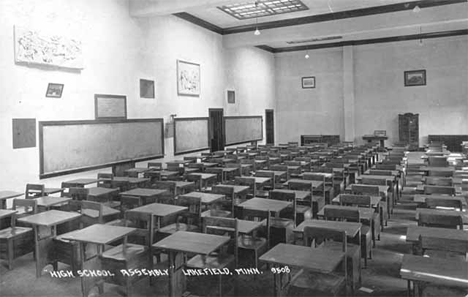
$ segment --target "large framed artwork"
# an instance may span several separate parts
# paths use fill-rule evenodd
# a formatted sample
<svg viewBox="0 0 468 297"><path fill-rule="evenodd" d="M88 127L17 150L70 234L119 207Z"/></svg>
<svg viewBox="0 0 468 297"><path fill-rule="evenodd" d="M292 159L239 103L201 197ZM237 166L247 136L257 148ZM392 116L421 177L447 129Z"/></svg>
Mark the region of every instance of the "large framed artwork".
<svg viewBox="0 0 468 297"><path fill-rule="evenodd" d="M14 40L15 62L19 64L46 66L73 69L83 69L83 58L81 41L63 36L48 34L34 30L15 26L14 29Z"/></svg>
<svg viewBox="0 0 468 297"><path fill-rule="evenodd" d="M177 87L178 95L187 96L191 96L200 97L200 65L195 63L188 62L179 60L177 60Z"/></svg>
<svg viewBox="0 0 468 297"><path fill-rule="evenodd" d="M127 119L126 96L119 95L115 95L95 94L95 116L96 120L122 120Z"/></svg>
<svg viewBox="0 0 468 297"><path fill-rule="evenodd" d="M404 74L404 85L407 86L421 86L426 85L426 70L415 70L411 71L405 71Z"/></svg>

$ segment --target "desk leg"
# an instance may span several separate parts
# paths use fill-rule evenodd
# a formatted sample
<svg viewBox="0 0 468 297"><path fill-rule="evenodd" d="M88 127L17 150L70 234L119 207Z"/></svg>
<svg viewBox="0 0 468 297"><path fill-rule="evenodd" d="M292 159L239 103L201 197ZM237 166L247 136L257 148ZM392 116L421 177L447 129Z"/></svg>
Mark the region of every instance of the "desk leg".
<svg viewBox="0 0 468 297"><path fill-rule="evenodd" d="M35 235L35 242L36 264L36 277L38 278L42 275L42 271L44 267L51 263L48 253L52 248L52 240L55 235L55 227L46 227L42 226L34 225Z"/></svg>
<svg viewBox="0 0 468 297"><path fill-rule="evenodd" d="M82 263L81 268L82 266L82 271L91 270L101 270L101 263L99 259L99 255L101 254L102 250L102 246L97 246L97 255L96 255L89 259L86 259L85 243L80 242L80 246L81 258ZM101 277L93 277L81 276L82 297L87 297L92 288L97 285L100 294L102 294L104 290L104 286L103 281Z"/></svg>
<svg viewBox="0 0 468 297"><path fill-rule="evenodd" d="M178 297L182 295L186 290L186 280L185 276L182 271L185 265L185 258L183 253L173 252L175 251L170 251L169 254L169 297Z"/></svg>
<svg viewBox="0 0 468 297"><path fill-rule="evenodd" d="M280 297L284 296L284 288L289 285L290 281L290 275L286 273L287 274L282 274L274 273L274 296L276 297Z"/></svg>

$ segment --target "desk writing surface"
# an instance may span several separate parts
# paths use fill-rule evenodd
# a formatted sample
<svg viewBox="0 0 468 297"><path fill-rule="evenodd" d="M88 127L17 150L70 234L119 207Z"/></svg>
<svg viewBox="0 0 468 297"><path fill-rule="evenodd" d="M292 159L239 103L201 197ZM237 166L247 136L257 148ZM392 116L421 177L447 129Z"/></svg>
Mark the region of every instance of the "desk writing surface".
<svg viewBox="0 0 468 297"><path fill-rule="evenodd" d="M191 253L207 255L214 251L223 245L230 241L230 237L214 235L210 234L200 233L181 231L177 231L177 232L159 241L153 245L154 248L158 248L166 250L170 250L178 252Z"/></svg>
<svg viewBox="0 0 468 297"><path fill-rule="evenodd" d="M382 197L378 196L370 196L370 202L372 207L374 207L378 206L378 205L382 199ZM341 202L341 196L339 195L334 198L333 197L332 203L335 203L340 204Z"/></svg>
<svg viewBox="0 0 468 297"><path fill-rule="evenodd" d="M180 188L180 189L191 186L194 186L195 184L194 182L178 181L174 181L175 185L176 183L176 188Z"/></svg>
<svg viewBox="0 0 468 297"><path fill-rule="evenodd" d="M200 198L202 204L210 204L222 199L226 196L222 194L218 194L199 192L195 191L182 195L178 196L181 197L193 197Z"/></svg>
<svg viewBox="0 0 468 297"><path fill-rule="evenodd" d="M186 207L173 205L156 203L152 203L150 204L144 205L127 211L131 212L146 213L154 215L154 216L163 217L174 214L182 212L188 209Z"/></svg>
<svg viewBox="0 0 468 297"><path fill-rule="evenodd" d="M7 191L0 191L0 200L8 199L18 197L24 195L24 193L12 191L5 190Z"/></svg>
<svg viewBox="0 0 468 297"><path fill-rule="evenodd" d="M289 184L289 182L294 182L303 184L307 184L312 185L313 188L316 188L322 185L324 183L321 181L310 180L296 179L291 179L289 180L282 185L288 186Z"/></svg>
<svg viewBox="0 0 468 297"><path fill-rule="evenodd" d="M278 212L286 208L291 205L292 205L292 202L284 201L254 197L254 198L248 200L238 205L240 207L256 210L268 210L274 212Z"/></svg>
<svg viewBox="0 0 468 297"><path fill-rule="evenodd" d="M347 237L354 238L358 233L362 227L362 223L350 222L333 221L317 220L305 220L292 231L302 233L306 226L323 228L327 228L346 232Z"/></svg>
<svg viewBox="0 0 468 297"><path fill-rule="evenodd" d="M341 209L358 210L360 215L360 219L368 220L372 220L372 217L375 211L373 208L369 208L357 207L350 206L332 205L326 205L318 212L317 216L324 216L324 213L325 209Z"/></svg>
<svg viewBox="0 0 468 297"><path fill-rule="evenodd" d="M25 217L19 218L18 221L24 223L35 225L46 226L52 226L56 225L72 220L81 216L81 214L72 212L67 212L55 210L51 210L39 213Z"/></svg>
<svg viewBox="0 0 468 297"><path fill-rule="evenodd" d="M295 196L296 200L300 200L298 201L304 200L310 197L311 197L311 192L309 191L291 190L281 189L275 189L275 192L286 193L295 193ZM317 196L313 196L311 200L315 201L317 200Z"/></svg>
<svg viewBox="0 0 468 297"><path fill-rule="evenodd" d="M202 180L207 180L212 178L216 178L217 176L216 174L206 173L202 173L194 172L196 173L191 173L188 175L197 176L201 177Z"/></svg>
<svg viewBox="0 0 468 297"><path fill-rule="evenodd" d="M310 247L288 244L280 243L268 251L258 259L271 264L275 264L300 267L324 273L331 273L337 268L344 258L344 253L323 248L324 249L315 249Z"/></svg>
<svg viewBox="0 0 468 297"><path fill-rule="evenodd" d="M17 212L16 210L10 210L4 209L0 209L0 219L10 216Z"/></svg>
<svg viewBox="0 0 468 297"><path fill-rule="evenodd" d="M87 243L102 244L100 245L107 244L122 238L137 230L136 228L125 227L119 226L100 224L95 224L88 227L67 233L61 235L61 238L68 240L83 242Z"/></svg>
<svg viewBox="0 0 468 297"><path fill-rule="evenodd" d="M89 190L88 195L91 196L96 197L106 195L113 193L118 192L118 189L116 188L112 188L94 187L90 187Z"/></svg>
<svg viewBox="0 0 468 297"><path fill-rule="evenodd" d="M260 227L266 225L266 223L262 221L256 221L244 220L238 219L238 232L244 234L248 234Z"/></svg>
<svg viewBox="0 0 468 297"><path fill-rule="evenodd" d="M465 241L468 245L468 231L464 230L451 229L443 228L432 227L416 226L412 225L407 228L406 239L407 242L411 242L415 243L419 241L419 236L426 236L445 239L451 239Z"/></svg>
<svg viewBox="0 0 468 297"><path fill-rule="evenodd" d="M37 201L37 205L43 207L48 207L61 204L67 202L68 202L73 199L69 197L60 197L46 196L42 196L44 197L33 198Z"/></svg>
<svg viewBox="0 0 468 297"><path fill-rule="evenodd" d="M151 197L163 194L167 192L168 192L168 190L160 189L136 188L123 192L119 193L122 195L136 196L141 197Z"/></svg>
<svg viewBox="0 0 468 297"><path fill-rule="evenodd" d="M468 288L468 267L467 262L446 259L433 257L425 257L405 254L403 257L400 273L401 277L404 279L427 282L436 284Z"/></svg>

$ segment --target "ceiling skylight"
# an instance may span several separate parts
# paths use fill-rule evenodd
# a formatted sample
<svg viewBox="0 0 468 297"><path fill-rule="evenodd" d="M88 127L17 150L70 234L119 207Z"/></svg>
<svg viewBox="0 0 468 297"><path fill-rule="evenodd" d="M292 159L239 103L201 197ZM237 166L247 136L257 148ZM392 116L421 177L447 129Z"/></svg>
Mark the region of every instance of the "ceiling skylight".
<svg viewBox="0 0 468 297"><path fill-rule="evenodd" d="M259 0L255 2L250 2L228 5L218 7L219 9L240 20L262 17L294 12L305 10L308 10L308 7L299 0Z"/></svg>

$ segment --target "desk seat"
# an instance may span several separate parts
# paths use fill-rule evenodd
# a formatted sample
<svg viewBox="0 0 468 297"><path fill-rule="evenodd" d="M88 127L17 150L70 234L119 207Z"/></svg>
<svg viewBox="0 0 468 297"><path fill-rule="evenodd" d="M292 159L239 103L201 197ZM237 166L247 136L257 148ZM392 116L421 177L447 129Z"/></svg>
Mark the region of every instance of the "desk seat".
<svg viewBox="0 0 468 297"><path fill-rule="evenodd" d="M11 227L9 227L5 229L0 230L0 239L10 239L16 236L23 235L21 234L25 234L28 232L32 232L32 228L23 227L19 227L17 226L13 228Z"/></svg>
<svg viewBox="0 0 468 297"><path fill-rule="evenodd" d="M228 254L214 254L205 257L205 259L202 258L205 256L200 255L196 255L186 262L187 267L200 269L209 268L215 268L220 269L225 268L235 262L235 258L234 255Z"/></svg>
<svg viewBox="0 0 468 297"><path fill-rule="evenodd" d="M14 259L31 252L34 251L34 233L32 228L15 226L16 227L10 227L0 230L0 258L8 261L8 269L13 269L13 261Z"/></svg>
<svg viewBox="0 0 468 297"><path fill-rule="evenodd" d="M138 244L128 243L126 245L126 253L124 256L123 251L123 245L119 245L111 248L111 249L105 251L101 256L101 258L107 260L124 261L130 257L135 257L144 254L147 260L148 255L144 253L148 252L148 247L143 246Z"/></svg>

